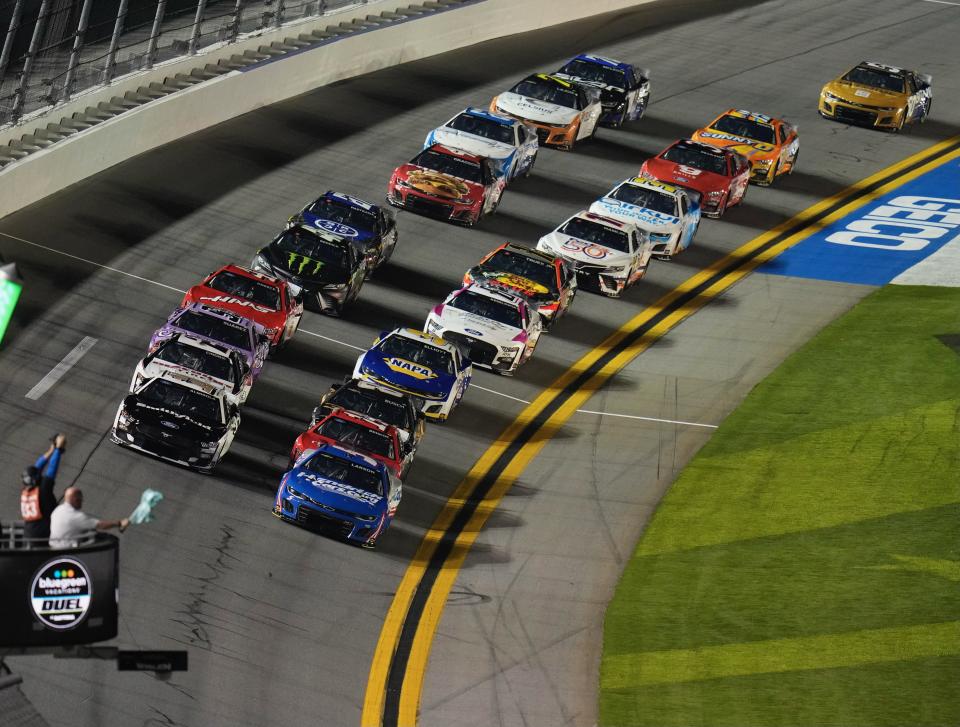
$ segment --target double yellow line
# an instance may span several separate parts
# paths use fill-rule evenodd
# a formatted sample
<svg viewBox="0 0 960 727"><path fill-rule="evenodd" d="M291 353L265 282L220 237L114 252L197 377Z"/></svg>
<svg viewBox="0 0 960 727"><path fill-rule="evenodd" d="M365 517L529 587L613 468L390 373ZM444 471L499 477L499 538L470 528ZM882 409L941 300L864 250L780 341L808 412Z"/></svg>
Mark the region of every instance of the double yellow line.
<svg viewBox="0 0 960 727"><path fill-rule="evenodd" d="M480 530L508 490L559 428L607 381L672 328L762 264L812 234L871 201L953 159L960 157L960 135L924 150L816 204L778 226L758 236L681 284L621 327L567 370L520 413L483 454L453 493L422 540L399 585L381 631L371 665L361 717L361 727L414 727L417 723L422 688L433 638L454 581Z"/></svg>

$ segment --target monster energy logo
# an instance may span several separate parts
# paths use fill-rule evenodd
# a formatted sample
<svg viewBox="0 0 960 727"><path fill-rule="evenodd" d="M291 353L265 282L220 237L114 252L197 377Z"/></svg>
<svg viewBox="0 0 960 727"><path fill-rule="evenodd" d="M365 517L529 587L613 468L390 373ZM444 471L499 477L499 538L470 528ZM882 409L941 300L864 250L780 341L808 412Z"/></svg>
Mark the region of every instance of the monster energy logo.
<svg viewBox="0 0 960 727"><path fill-rule="evenodd" d="M325 262L294 252L288 253L288 269L295 270L297 274L303 274L306 267L312 262L314 266L311 274L318 274Z"/></svg>

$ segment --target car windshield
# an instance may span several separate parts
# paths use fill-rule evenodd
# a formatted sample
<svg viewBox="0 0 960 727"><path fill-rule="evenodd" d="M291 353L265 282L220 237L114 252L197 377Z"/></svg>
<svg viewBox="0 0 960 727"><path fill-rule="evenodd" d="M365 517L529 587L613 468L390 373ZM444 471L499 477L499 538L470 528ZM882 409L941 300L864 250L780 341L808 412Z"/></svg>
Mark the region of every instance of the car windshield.
<svg viewBox="0 0 960 727"><path fill-rule="evenodd" d="M358 423L337 417L329 417L318 425L315 431L322 436L327 437L339 443L361 451L391 459L395 456L392 438L384 433Z"/></svg>
<svg viewBox="0 0 960 727"><path fill-rule="evenodd" d="M499 123L491 119L466 113L462 113L446 124L451 128L465 133L483 137L494 141L514 145L514 131L512 125Z"/></svg>
<svg viewBox="0 0 960 727"><path fill-rule="evenodd" d="M221 410L218 400L206 394L166 380L153 380L137 395L140 403L161 408L211 424L222 424Z"/></svg>
<svg viewBox="0 0 960 727"><path fill-rule="evenodd" d="M904 89L904 77L882 70L865 66L857 66L842 77L842 80L890 92L903 93Z"/></svg>
<svg viewBox="0 0 960 727"><path fill-rule="evenodd" d="M428 149L419 154L410 162L412 164L479 184L483 183L482 167L479 161L468 159Z"/></svg>
<svg viewBox="0 0 960 727"><path fill-rule="evenodd" d="M376 215L372 210L367 210L351 205L344 201L329 197L322 197L314 202L307 208L307 212L320 218L337 222L362 230L371 230L375 227Z"/></svg>
<svg viewBox="0 0 960 727"><path fill-rule="evenodd" d="M221 342L231 347L249 351L251 347L250 333L245 326L213 316L194 311L186 311L173 321L173 325L183 330Z"/></svg>
<svg viewBox="0 0 960 727"><path fill-rule="evenodd" d="M377 495L383 496L382 477L377 470L319 451L302 465L304 470L318 475L327 479L342 483L361 490Z"/></svg>
<svg viewBox="0 0 960 727"><path fill-rule="evenodd" d="M749 119L729 115L725 115L716 121L711 128L726 133L770 144L775 143L774 130L772 126Z"/></svg>
<svg viewBox="0 0 960 727"><path fill-rule="evenodd" d="M234 368L230 359L225 356L174 340L170 340L161 346L156 353L156 359L187 368L230 383L235 383Z"/></svg>
<svg viewBox="0 0 960 727"><path fill-rule="evenodd" d="M511 92L526 97L569 108L580 109L579 97L575 90L565 88L559 84L535 78L522 81L512 88Z"/></svg>
<svg viewBox="0 0 960 727"><path fill-rule="evenodd" d="M557 290L557 277L555 268L552 264L508 249L501 249L481 265L482 269L489 271L505 272L526 278L546 287L553 292Z"/></svg>
<svg viewBox="0 0 960 727"><path fill-rule="evenodd" d="M349 243L341 240L328 240L300 229L294 228L281 234L274 244L277 250L287 256L287 261L292 265L296 263L300 265L300 272L316 274L325 266L329 266L342 269L349 269L350 261L348 250Z"/></svg>
<svg viewBox="0 0 960 727"><path fill-rule="evenodd" d="M704 149L681 143L673 146L663 153L662 158L668 161L720 175L727 176L727 162L725 156L721 153L714 153Z"/></svg>
<svg viewBox="0 0 960 727"><path fill-rule="evenodd" d="M594 62L590 62L580 59L576 59L569 62L560 69L560 73L581 79L621 89L626 89L625 73L621 70Z"/></svg>
<svg viewBox="0 0 960 727"><path fill-rule="evenodd" d="M261 281L232 272L226 271L218 274L208 282L208 287L274 310L280 310L280 296L279 289Z"/></svg>
<svg viewBox="0 0 960 727"><path fill-rule="evenodd" d="M516 305L512 305L472 291L464 291L452 299L448 304L453 308L467 312L516 328L523 328L519 309Z"/></svg>
<svg viewBox="0 0 960 727"><path fill-rule="evenodd" d="M440 373L453 374L454 368L451 354L447 351L423 342L400 335L391 335L379 343L376 348L381 354L396 357L419 364Z"/></svg>
<svg viewBox="0 0 960 727"><path fill-rule="evenodd" d="M383 393L361 389L350 385L342 387L329 399L329 403L343 408L347 410L372 417L402 429L412 429L412 424L409 417L409 409L401 399Z"/></svg>
<svg viewBox="0 0 960 727"><path fill-rule="evenodd" d="M676 198L665 192L627 183L623 183L607 196L622 202L676 217L680 215L678 215Z"/></svg>
<svg viewBox="0 0 960 727"><path fill-rule="evenodd" d="M582 240L623 252L629 252L629 240L626 232L600 223L592 220L577 217L569 220L559 228L558 232Z"/></svg>

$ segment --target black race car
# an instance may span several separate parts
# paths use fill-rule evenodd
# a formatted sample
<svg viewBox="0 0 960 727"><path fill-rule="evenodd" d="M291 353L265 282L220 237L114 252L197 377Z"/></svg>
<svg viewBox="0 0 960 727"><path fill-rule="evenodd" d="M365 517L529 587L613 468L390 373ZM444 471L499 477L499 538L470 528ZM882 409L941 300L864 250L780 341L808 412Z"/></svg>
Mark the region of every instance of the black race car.
<svg viewBox="0 0 960 727"><path fill-rule="evenodd" d="M553 75L583 85L593 86L600 89L603 110L599 123L605 126L619 127L626 121L638 120L642 117L649 102L650 86L647 72L630 64L592 54L582 54L569 61Z"/></svg>
<svg viewBox="0 0 960 727"><path fill-rule="evenodd" d="M357 297L367 273L367 259L353 243L340 236L298 224L287 228L274 240L255 255L251 266L256 270L286 280L291 286L295 297L303 295L304 301L324 313L339 314L345 305Z"/></svg>

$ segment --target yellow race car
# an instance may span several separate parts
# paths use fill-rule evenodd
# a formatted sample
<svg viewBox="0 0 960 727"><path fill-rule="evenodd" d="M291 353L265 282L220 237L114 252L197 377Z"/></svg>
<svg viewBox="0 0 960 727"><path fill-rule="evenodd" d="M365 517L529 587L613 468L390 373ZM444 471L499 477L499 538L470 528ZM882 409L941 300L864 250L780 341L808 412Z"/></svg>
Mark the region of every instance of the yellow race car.
<svg viewBox="0 0 960 727"><path fill-rule="evenodd" d="M908 124L921 123L929 116L932 104L932 80L930 76L907 70L877 63L864 61L838 78L826 84L821 91L819 102L819 112L823 117L851 124L898 131Z"/></svg>

